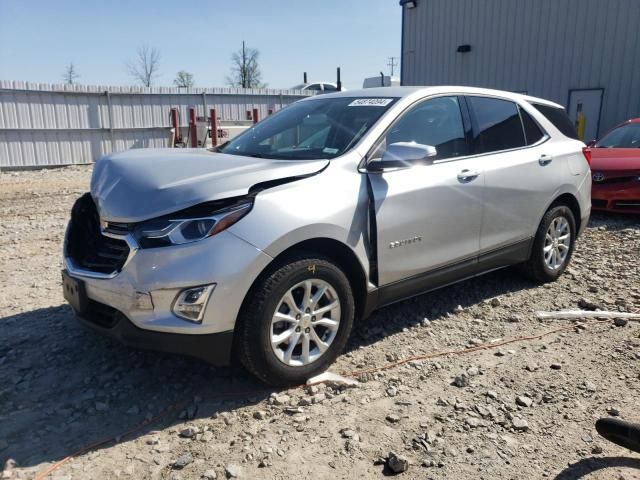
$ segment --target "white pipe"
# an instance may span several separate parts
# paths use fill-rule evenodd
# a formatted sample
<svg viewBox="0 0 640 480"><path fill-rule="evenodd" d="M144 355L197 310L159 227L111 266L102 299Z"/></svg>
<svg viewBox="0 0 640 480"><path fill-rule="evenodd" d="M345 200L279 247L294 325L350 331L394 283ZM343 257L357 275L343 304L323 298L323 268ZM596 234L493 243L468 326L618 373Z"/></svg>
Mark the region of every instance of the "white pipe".
<svg viewBox="0 0 640 480"><path fill-rule="evenodd" d="M640 313L615 312L613 311L595 311L573 310L568 311L550 312L536 311L536 317L540 319L571 319L594 318L610 319L619 318L623 318L633 320L640 320Z"/></svg>

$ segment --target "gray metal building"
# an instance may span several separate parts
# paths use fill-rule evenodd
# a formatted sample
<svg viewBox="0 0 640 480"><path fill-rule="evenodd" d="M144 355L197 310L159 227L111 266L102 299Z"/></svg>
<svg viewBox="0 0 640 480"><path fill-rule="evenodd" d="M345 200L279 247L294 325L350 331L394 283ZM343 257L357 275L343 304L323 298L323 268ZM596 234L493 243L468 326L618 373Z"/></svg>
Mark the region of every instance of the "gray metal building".
<svg viewBox="0 0 640 480"><path fill-rule="evenodd" d="M400 0L403 11L401 81L403 85L431 85L438 84L476 86L520 92L549 99L565 106L574 122L581 110L585 119L584 139L588 141L597 137L621 121L640 116L640 0Z"/></svg>

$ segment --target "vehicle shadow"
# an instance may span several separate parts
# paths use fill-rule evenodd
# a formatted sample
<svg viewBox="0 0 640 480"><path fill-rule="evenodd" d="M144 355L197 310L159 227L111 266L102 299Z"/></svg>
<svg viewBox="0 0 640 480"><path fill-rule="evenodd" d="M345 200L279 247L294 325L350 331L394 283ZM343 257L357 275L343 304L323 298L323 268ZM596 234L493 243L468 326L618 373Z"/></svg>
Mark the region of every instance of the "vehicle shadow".
<svg viewBox="0 0 640 480"><path fill-rule="evenodd" d="M554 480L577 480L585 477L595 472L611 468L623 468L640 470L640 459L636 458L622 457L597 457L586 458L568 467L556 476Z"/></svg>
<svg viewBox="0 0 640 480"><path fill-rule="evenodd" d="M267 398L275 390L265 387L239 368L214 368L199 360L173 355L132 350L86 329L76 321L70 307L62 305L0 318L0 460L15 459L21 468L58 460L85 446L120 435L150 419L155 420L130 434L125 440L131 440L155 430L181 424L192 418L209 418Z"/></svg>
<svg viewBox="0 0 640 480"><path fill-rule="evenodd" d="M362 346L374 343L385 337L421 323L425 318L431 321L443 320L459 306L466 308L506 294L537 286L537 284L527 279L517 268L513 267L500 270L474 278L393 304L376 311L369 319L356 324L347 349L355 350ZM509 315L505 310L504 315Z"/></svg>

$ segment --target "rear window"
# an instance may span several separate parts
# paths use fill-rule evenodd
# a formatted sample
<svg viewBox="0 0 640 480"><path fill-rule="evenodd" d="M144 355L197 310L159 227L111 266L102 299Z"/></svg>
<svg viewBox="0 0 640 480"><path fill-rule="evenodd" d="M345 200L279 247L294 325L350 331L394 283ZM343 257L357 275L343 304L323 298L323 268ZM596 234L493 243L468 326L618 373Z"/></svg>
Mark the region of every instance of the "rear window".
<svg viewBox="0 0 640 480"><path fill-rule="evenodd" d="M467 97L473 118L474 124L474 137L473 141L475 153L485 153L522 147L526 145L522 124L517 105L510 101L500 99L481 97Z"/></svg>
<svg viewBox="0 0 640 480"><path fill-rule="evenodd" d="M564 109L536 103L531 103L532 106L542 114L559 130L566 136L574 139L578 139L578 137L575 126L571 121Z"/></svg>

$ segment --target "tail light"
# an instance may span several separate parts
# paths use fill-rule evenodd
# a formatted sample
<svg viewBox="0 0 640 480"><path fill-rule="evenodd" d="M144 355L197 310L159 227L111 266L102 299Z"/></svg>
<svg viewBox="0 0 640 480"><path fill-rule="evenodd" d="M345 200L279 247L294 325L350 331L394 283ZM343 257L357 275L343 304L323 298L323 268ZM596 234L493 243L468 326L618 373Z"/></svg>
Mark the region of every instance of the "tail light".
<svg viewBox="0 0 640 480"><path fill-rule="evenodd" d="M589 166L590 167L591 167L592 159L592 152L591 148L587 147L583 147L582 151L585 158Z"/></svg>

